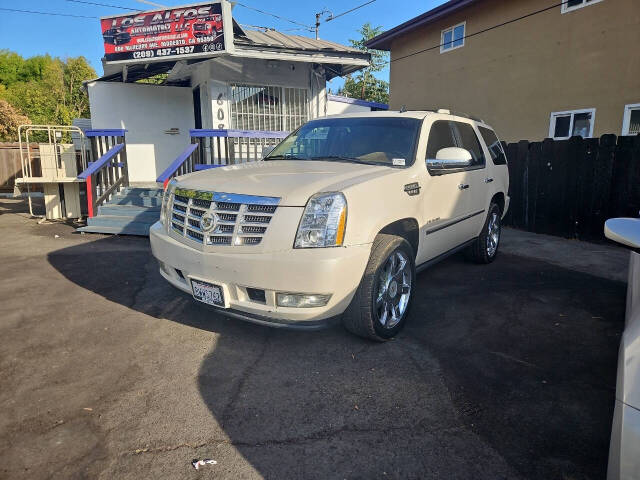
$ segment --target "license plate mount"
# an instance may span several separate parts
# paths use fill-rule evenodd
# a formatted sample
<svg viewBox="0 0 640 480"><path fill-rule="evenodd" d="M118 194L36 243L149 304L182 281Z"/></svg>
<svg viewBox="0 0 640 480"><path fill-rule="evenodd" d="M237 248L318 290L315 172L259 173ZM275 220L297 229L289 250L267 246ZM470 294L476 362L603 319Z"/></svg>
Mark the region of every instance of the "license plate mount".
<svg viewBox="0 0 640 480"><path fill-rule="evenodd" d="M200 302L217 307L225 307L224 296L222 287L212 283L191 279L191 286L194 299Z"/></svg>

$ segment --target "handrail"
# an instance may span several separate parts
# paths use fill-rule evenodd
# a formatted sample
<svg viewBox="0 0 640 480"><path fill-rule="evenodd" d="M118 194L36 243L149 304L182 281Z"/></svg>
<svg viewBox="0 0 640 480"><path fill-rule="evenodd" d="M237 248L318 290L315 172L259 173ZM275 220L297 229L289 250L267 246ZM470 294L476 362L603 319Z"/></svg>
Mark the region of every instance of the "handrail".
<svg viewBox="0 0 640 480"><path fill-rule="evenodd" d="M157 179L155 182L162 183L165 189L167 185L172 176L176 173L191 156L196 149L197 149L199 144L195 143L188 146L165 170Z"/></svg>
<svg viewBox="0 0 640 480"><path fill-rule="evenodd" d="M89 167L78 175L78 178L86 180L90 176L98 171L104 167L104 165L120 152L124 146L124 144L118 144L112 148L96 161L91 163Z"/></svg>
<svg viewBox="0 0 640 480"><path fill-rule="evenodd" d="M89 137L108 136L123 137L128 130L124 129L91 129L85 131L85 136Z"/></svg>
<svg viewBox="0 0 640 480"><path fill-rule="evenodd" d="M97 212L97 208L114 195L120 187L128 186L128 172L125 143L120 143L113 146L103 155L82 172L78 175L78 179L85 180L86 184L87 200L87 209L88 217L94 217ZM121 161L113 161L119 157Z"/></svg>
<svg viewBox="0 0 640 480"><path fill-rule="evenodd" d="M276 131L239 130L235 129L191 129L190 132L191 137L198 138L212 137L233 138L269 138L267 139L279 138L283 139L287 137L290 132Z"/></svg>

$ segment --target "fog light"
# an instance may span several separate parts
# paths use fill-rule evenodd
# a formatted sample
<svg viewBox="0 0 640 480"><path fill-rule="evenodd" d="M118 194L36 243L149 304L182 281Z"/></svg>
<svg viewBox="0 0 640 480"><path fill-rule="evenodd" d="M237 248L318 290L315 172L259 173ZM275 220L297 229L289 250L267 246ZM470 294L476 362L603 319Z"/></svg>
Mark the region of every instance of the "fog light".
<svg viewBox="0 0 640 480"><path fill-rule="evenodd" d="M312 307L321 307L326 305L331 297L331 295L315 294L305 294L283 293L276 293L277 305L283 307L309 308Z"/></svg>

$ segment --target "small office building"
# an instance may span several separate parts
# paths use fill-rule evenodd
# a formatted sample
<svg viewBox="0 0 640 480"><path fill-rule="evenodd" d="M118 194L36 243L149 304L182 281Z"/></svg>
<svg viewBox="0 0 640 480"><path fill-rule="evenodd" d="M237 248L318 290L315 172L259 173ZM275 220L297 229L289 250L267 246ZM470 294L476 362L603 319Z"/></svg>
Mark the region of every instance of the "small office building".
<svg viewBox="0 0 640 480"><path fill-rule="evenodd" d="M105 39L104 76L87 83L91 112L92 129L125 128L130 183L154 182L158 176L191 143L191 130L201 129L288 132L310 119L327 114L328 104L326 82L334 77L349 74L369 65L370 57L368 53L331 42L284 34L273 30L259 31L246 29L233 20L230 2L222 1L155 12L147 12L101 19ZM354 104L340 103L351 108Z"/></svg>

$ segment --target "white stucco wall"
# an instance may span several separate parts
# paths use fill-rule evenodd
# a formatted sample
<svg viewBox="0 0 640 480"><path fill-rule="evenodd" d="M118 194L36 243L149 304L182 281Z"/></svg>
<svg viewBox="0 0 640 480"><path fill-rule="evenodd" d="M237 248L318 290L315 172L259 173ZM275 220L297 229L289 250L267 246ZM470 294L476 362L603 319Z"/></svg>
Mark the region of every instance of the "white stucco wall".
<svg viewBox="0 0 640 480"><path fill-rule="evenodd" d="M128 130L126 137L130 182L153 182L164 170L190 143L189 129L194 128L194 120L192 90L188 87L175 87L113 82L93 82L88 85L88 89L91 112L91 124L93 129L112 128L124 128ZM171 135L163 132L172 128L179 128L179 134Z"/></svg>

